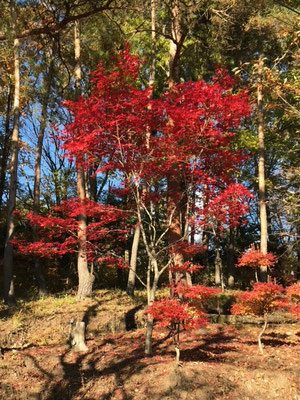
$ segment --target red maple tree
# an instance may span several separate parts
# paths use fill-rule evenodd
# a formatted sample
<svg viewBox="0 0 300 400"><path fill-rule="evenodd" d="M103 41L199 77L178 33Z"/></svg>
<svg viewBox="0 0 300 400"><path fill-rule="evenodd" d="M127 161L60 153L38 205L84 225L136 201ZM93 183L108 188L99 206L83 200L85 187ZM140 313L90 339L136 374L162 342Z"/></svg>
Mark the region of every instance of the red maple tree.
<svg viewBox="0 0 300 400"><path fill-rule="evenodd" d="M73 122L67 126L62 135L67 152L84 166L99 165L97 172L110 171L117 173L121 180L115 185L120 196L125 194L136 214L136 222L140 225L142 237L149 260L149 267L152 272L147 276L148 300L150 306L155 299L155 293L160 276L169 267L185 270L185 256L188 246L182 247L182 242L187 240L186 233L180 231L180 214L188 222L191 198L188 194L193 191L201 196L205 191L206 203L203 207L198 206L193 216L193 224L212 224L212 218L218 219L223 224L236 225L247 212L246 198L250 195L246 189L235 183L234 172L245 158L243 154L234 150L231 144L242 119L250 114L249 99L246 91L232 89L235 83L224 70L220 71L210 84L204 81L190 82L175 85L158 99L152 99L151 89L141 88L136 84L141 61L126 49L115 56L109 68L100 63L93 75L93 89L89 97L81 97L75 102L64 102L73 115ZM158 223L155 217L155 210L165 210L165 220ZM151 336L153 321L149 320L149 336Z"/></svg>
<svg viewBox="0 0 300 400"><path fill-rule="evenodd" d="M235 183L234 171L245 161L245 155L233 148L232 142L243 119L250 115L249 99L246 91L234 89L235 81L223 70L219 70L209 84L203 80L174 85L158 99L153 99L151 95L152 89L138 87L137 80L141 61L126 49L114 56L107 69L101 62L92 77L93 89L88 97L80 96L76 102L68 101L64 103L73 116L73 120L60 135L69 157L76 159L77 165L83 168L97 167L96 173L113 172L115 177L115 194L120 197L126 196L127 205L135 215L135 224L139 224L144 245L149 260L146 285L149 307L153 304L159 280L164 271L171 267L174 273L191 271L199 267L193 265L191 258L201 248L188 243L187 229L180 230L183 223L202 227L218 225L236 226L247 213L247 199L251 194L242 186ZM106 238L110 231L105 226L107 220L104 213L98 223L89 225L87 243L93 242L93 234L98 231L97 238ZM69 251L74 251L75 244L73 234L77 225L75 215L71 217L66 214L65 225L71 233L67 242ZM151 340L153 321L151 315L148 319L146 342L148 346L147 352L151 352ZM44 220L30 216L36 224ZM52 250L57 252L66 251L60 246ZM94 204L95 210L106 206ZM102 258L107 257L104 246ZM192 200L191 193L195 193L196 200ZM48 221L51 225L54 221L49 217ZM122 213L115 212L122 219ZM110 211L107 207L109 219Z"/></svg>
<svg viewBox="0 0 300 400"><path fill-rule="evenodd" d="M154 302L148 309L146 313L151 315L159 327L168 329L174 343L176 355L176 361L180 362L180 333L184 330L191 330L196 329L207 324L208 320L206 316L206 308L207 300L219 293L222 289L216 288L206 287L202 285L198 285L190 287L182 283L175 285L174 291L178 296L171 298L164 298Z"/></svg>
<svg viewBox="0 0 300 400"><path fill-rule="evenodd" d="M236 266L237 267L246 267L253 268L255 271L255 275L256 281L258 281L258 277L257 272L258 271L260 267L264 266L265 267L272 267L277 263L278 257L273 254L274 253L268 252L267 254L263 254L260 250L256 250L252 249L251 250L247 250L238 260Z"/></svg>
<svg viewBox="0 0 300 400"><path fill-rule="evenodd" d="M284 288L280 285L272 283L262 283L258 282L253 285L253 290L241 293L236 296L237 303L233 304L231 311L233 315L251 315L263 317L264 321L262 329L258 336L258 344L260 352L263 354L263 349L261 341L261 338L267 327L268 323L268 318L270 314L277 309L282 308L287 308L288 304L286 300L283 296L284 292Z"/></svg>

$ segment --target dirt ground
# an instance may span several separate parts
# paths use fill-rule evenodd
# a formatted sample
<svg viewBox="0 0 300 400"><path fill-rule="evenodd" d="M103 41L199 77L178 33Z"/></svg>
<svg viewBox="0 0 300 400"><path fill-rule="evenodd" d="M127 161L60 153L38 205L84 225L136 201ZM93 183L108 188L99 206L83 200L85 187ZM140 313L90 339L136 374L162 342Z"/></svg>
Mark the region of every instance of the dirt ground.
<svg viewBox="0 0 300 400"><path fill-rule="evenodd" d="M240 326L213 324L208 325L206 329L181 334L181 363L178 367L174 361L174 349L171 339L167 338L167 332L155 330L154 337L154 357L144 357L144 330L140 328L126 331L126 323L111 325L111 315L116 313L116 302L119 302L130 316L130 310L138 311L139 306L118 296L112 299L102 296L101 301L90 301L84 310L71 301L61 302L59 309L56 303L51 305L45 300L43 312L41 302L31 305L35 311L40 306L40 313L30 314L29 308L23 307L22 313L5 316L4 310L0 321L2 353L0 357L0 399L65 400L69 399L102 400L108 399L115 400L144 400L148 399L159 400L222 400L267 400L271 399L300 400L300 323L269 326L263 339L264 355L259 354L256 338L259 330L259 326ZM92 309L93 313L87 322L88 353L73 353L66 344L67 326L63 322L72 310L76 314ZM110 327L110 333L105 332L104 326ZM135 327L127 325L127 330ZM124 332L117 332L123 328ZM20 316L26 314L27 318Z"/></svg>

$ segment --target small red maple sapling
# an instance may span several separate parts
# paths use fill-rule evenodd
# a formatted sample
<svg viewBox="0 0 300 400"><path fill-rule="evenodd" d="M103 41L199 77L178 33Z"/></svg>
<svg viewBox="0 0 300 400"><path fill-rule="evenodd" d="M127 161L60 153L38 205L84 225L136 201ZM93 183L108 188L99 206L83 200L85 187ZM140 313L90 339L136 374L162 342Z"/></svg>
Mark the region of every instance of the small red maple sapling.
<svg viewBox="0 0 300 400"><path fill-rule="evenodd" d="M283 296L284 291L283 286L272 283L255 283L253 286L253 290L242 293L236 296L237 302L231 307L231 313L235 315L254 315L263 317L264 322L263 327L258 336L258 344L261 354L263 354L263 349L261 341L261 338L267 327L269 314L279 308L286 308L287 304Z"/></svg>
<svg viewBox="0 0 300 400"><path fill-rule="evenodd" d="M274 266L277 262L278 258L272 253L270 252L266 254L264 254L259 250L249 250L251 251L246 251L238 260L236 267L249 267L255 270L255 274L256 282L258 282L258 278L257 273L260 267L264 266L266 267L270 267Z"/></svg>
<svg viewBox="0 0 300 400"><path fill-rule="evenodd" d="M207 300L219 293L221 289L207 287L200 285L194 286L190 286L180 283L174 289L175 295L179 295L182 297L166 298L156 301L148 308L147 313L150 314L160 327L168 329L173 340L176 354L176 362L178 363L180 359L180 333L184 330L191 330L196 329L206 324L208 321L205 315L205 308Z"/></svg>

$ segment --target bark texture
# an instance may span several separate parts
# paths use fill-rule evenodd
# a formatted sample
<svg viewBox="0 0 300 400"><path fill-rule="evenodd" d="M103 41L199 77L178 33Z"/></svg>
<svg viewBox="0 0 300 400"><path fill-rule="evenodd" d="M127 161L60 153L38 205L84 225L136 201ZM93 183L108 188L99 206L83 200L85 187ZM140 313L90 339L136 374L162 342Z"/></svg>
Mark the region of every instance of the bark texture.
<svg viewBox="0 0 300 400"><path fill-rule="evenodd" d="M87 218L84 212L78 216L79 223L78 234L78 249L77 266L79 282L77 297L79 301L91 296L92 292L94 277L93 273L89 271L87 257L86 246L87 236L86 238L87 226ZM81 91L81 78L80 51L80 39L79 22L75 20L74 29L74 39L75 61L76 62L75 69L75 94L77 98L80 95ZM77 160L77 196L83 204L86 198L85 175L84 167L80 164L80 160Z"/></svg>
<svg viewBox="0 0 300 400"><path fill-rule="evenodd" d="M182 190L182 179L180 167L177 162L172 165L173 170L168 178L168 189L167 212L167 216L169 225L168 238L168 242L170 249L182 239L182 200L181 196ZM179 65L181 45L183 37L180 30L180 18L179 1L175 0L173 1L171 11L171 35L173 40L170 40L169 57L169 89L172 90L175 84L179 82ZM182 265L184 261L182 254L178 252L172 252L173 262L174 265ZM181 274L176 274L175 280L178 281L182 278ZM170 283L171 285L173 278L170 272L169 277ZM173 124L171 120L168 123Z"/></svg>
<svg viewBox="0 0 300 400"><path fill-rule="evenodd" d="M79 352L83 351L87 351L88 349L85 342L85 322L81 321L75 321L71 320L70 323L70 336L69 338L70 344L73 350Z"/></svg>
<svg viewBox="0 0 300 400"><path fill-rule="evenodd" d="M54 60L52 59L49 66L48 74L44 78L44 90L42 102L42 109L41 113L37 144L35 156L35 166L34 189L34 195L33 210L35 214L40 214L40 195L41 173L41 160L43 148L44 136L47 123L47 112L54 69ZM46 295L47 292L45 278L41 266L40 260L38 257L35 261L35 273L38 286L39 290L39 295L42 296ZM34 229L34 241L37 241L39 238L36 229Z"/></svg>
<svg viewBox="0 0 300 400"><path fill-rule="evenodd" d="M140 225L137 225L135 228L132 246L131 253L130 264L130 268L128 276L127 288L126 292L127 291L128 295L132 296L134 295L134 291L136 279L136 275L137 257L139 243L140 237Z"/></svg>
<svg viewBox="0 0 300 400"><path fill-rule="evenodd" d="M19 39L14 39L14 82L15 86L14 91L13 116L14 116L11 146L10 184L9 190L7 221L7 232L4 253L4 300L7 305L13 305L15 302L15 296L13 276L13 248L10 241L13 240L15 228L14 213L16 206L17 173L18 162L19 140L20 103L20 44Z"/></svg>
<svg viewBox="0 0 300 400"><path fill-rule="evenodd" d="M9 84L7 98L7 103L5 117L5 121L4 134L5 134L2 145L1 159L0 174L0 209L2 208L3 200L3 196L5 188L6 178L7 167L9 155L10 147L11 133L10 124L12 107L13 87L11 81Z"/></svg>
<svg viewBox="0 0 300 400"><path fill-rule="evenodd" d="M267 242L268 238L267 225L266 194L265 183L265 155L264 132L263 104L263 86L262 82L263 78L263 68L264 64L263 55L261 54L259 58L258 65L258 75L257 98L257 107L258 129L259 151L258 179L259 185L259 200L260 222L260 249L263 254L266 254L268 250L268 246ZM267 281L267 267L263 265L260 269L260 279L263 283Z"/></svg>

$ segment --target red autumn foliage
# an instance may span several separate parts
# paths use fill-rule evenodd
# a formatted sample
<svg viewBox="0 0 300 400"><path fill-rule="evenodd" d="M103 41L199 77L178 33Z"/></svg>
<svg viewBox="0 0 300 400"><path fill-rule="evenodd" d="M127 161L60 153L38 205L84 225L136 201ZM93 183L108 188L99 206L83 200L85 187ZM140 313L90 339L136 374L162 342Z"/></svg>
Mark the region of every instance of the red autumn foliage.
<svg viewBox="0 0 300 400"><path fill-rule="evenodd" d="M252 291L247 291L236 296L237 303L233 304L231 310L232 314L239 315L251 315L262 316L271 312L279 308L286 307L287 303L283 297L284 289L281 285L273 284L275 283L254 283Z"/></svg>
<svg viewBox="0 0 300 400"><path fill-rule="evenodd" d="M207 321L205 317L205 307L208 299L213 297L221 291L221 289L208 287L201 285L189 286L183 283L175 285L174 290L175 295L183 295L181 298L177 297L169 299L164 299L154 302L147 312L157 321L160 326L167 327L172 327L175 323L180 325L184 329L194 329L202 325Z"/></svg>
<svg viewBox="0 0 300 400"><path fill-rule="evenodd" d="M174 288L174 292L178 294L183 295L185 299L193 299L197 300L198 304L199 302L203 308L205 307L207 300L213 297L219 293L221 293L222 290L219 288L208 287L203 285L197 285L189 286L186 284L181 282Z"/></svg>
<svg viewBox="0 0 300 400"><path fill-rule="evenodd" d="M297 282L297 283L286 288L286 293L289 299L293 302L290 307L289 312L295 316L296 318L300 319L300 282Z"/></svg>
<svg viewBox="0 0 300 400"><path fill-rule="evenodd" d="M140 188L140 196L146 204L159 202L164 196L163 192L143 191L142 186L151 182L158 182L173 174L184 176L187 184L193 182L194 186L205 185L209 186L211 207L199 213L199 219L204 220L208 216L213 216L235 227L241 216L245 216L247 211L246 198L252 195L240 185L235 185L232 174L245 158L242 153L233 151L230 145L235 135L233 131L240 126L241 119L250 114L249 99L247 92L243 90L234 93L228 85L235 83L225 71L220 69L212 85L203 81L185 83L176 85L159 99L151 99L151 89L138 89L135 84L141 62L126 49L115 56L109 70L101 63L93 75L93 89L91 95L86 98L81 97L75 102L64 102L74 117L74 121L68 125L62 135L67 152L85 165L99 164L98 173L109 170L121 172L124 178L122 184L115 190L127 194L134 188ZM224 193L220 192L220 188L226 189ZM89 155L83 159L83 154Z"/></svg>
<svg viewBox="0 0 300 400"><path fill-rule="evenodd" d="M198 244L191 244L186 241L182 241L173 245L171 252L172 253L180 253L183 255L186 260L188 260L194 257L194 256L207 250L207 246L203 246Z"/></svg>
<svg viewBox="0 0 300 400"><path fill-rule="evenodd" d="M182 328L186 330L190 329L194 329L205 324L208 320L204 317L204 313L202 307L198 307L194 304L186 303L181 302L178 298L174 298L170 299L166 298L155 302L148 308L147 313L151 314L154 320L156 320L159 326L167 328L172 329L175 324L179 324Z"/></svg>
<svg viewBox="0 0 300 400"><path fill-rule="evenodd" d="M205 307L208 299L214 296L222 290L203 286L202 285L190 286L181 281L174 284L173 290L174 294L174 298L167 298L156 301L150 306L146 312L152 316L152 317L160 327L168 328L175 344L177 359L179 362L180 348L180 331L195 329L207 323L207 319L205 316ZM185 263L188 270L189 262Z"/></svg>
<svg viewBox="0 0 300 400"><path fill-rule="evenodd" d="M289 312L292 314L298 319L300 319L300 304L294 304L290 307Z"/></svg>
<svg viewBox="0 0 300 400"><path fill-rule="evenodd" d="M199 215L201 218L201 224L205 224L209 226L218 226L221 232L225 226L230 227L237 227L241 222L241 218L243 218L247 213L249 209L249 199L253 198L253 196L243 185L237 184L230 184L225 190L220 193L215 192L210 189L207 190L205 195L207 204L203 209L198 210ZM247 220L242 220L245 224Z"/></svg>
<svg viewBox="0 0 300 400"><path fill-rule="evenodd" d="M82 203L79 199L73 199L62 202L60 206L52 208L51 214L44 216L36 215L32 212L28 213L25 217L32 227L36 228L40 238L40 241L33 242L29 240L14 239L13 244L22 254L33 255L44 257L61 256L65 254L76 253L78 248L78 234L79 224L77 217L82 213L93 220L87 226L87 239L86 246L88 261L98 260L105 255L110 258L110 264L115 264L124 266L125 262L121 263L121 259L117 256L118 250L118 243L122 243L126 238L129 229L123 221L126 215L123 211L114 207L96 203L90 200L86 200ZM114 255L109 253L113 250Z"/></svg>
<svg viewBox="0 0 300 400"><path fill-rule="evenodd" d="M177 264L173 265L169 268L172 272L177 273L183 272L182 273L188 272L189 273L193 273L199 270L204 268L203 266L194 264L188 261L184 263L179 265Z"/></svg>
<svg viewBox="0 0 300 400"><path fill-rule="evenodd" d="M247 251L239 258L236 266L239 267L248 267L257 269L258 268L262 266L273 267L276 263L278 258L272 253L263 254L260 250L249 250L251 251Z"/></svg>
<svg viewBox="0 0 300 400"><path fill-rule="evenodd" d="M286 288L286 293L288 297L297 302L300 302L300 282L298 282Z"/></svg>

